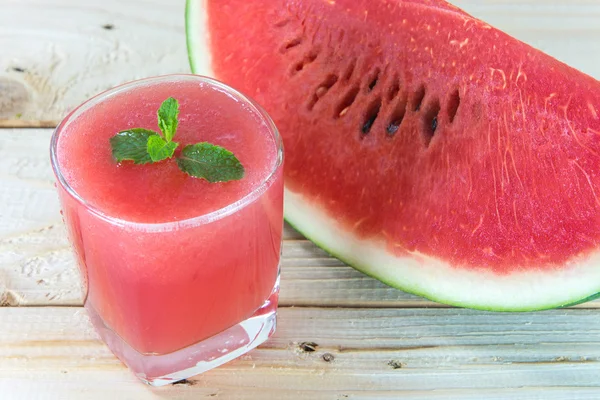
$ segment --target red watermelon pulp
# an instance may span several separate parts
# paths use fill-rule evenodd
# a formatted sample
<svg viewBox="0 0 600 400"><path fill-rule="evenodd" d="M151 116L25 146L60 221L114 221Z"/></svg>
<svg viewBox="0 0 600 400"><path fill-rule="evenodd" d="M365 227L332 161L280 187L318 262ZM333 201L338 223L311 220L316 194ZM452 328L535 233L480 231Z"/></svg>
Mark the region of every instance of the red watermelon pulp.
<svg viewBox="0 0 600 400"><path fill-rule="evenodd" d="M204 49L210 49L212 75L255 98L270 113L285 138L286 219L315 243L359 270L397 288L449 304L492 310L530 310L556 307L589 299L600 290L600 82L509 36L449 4L439 0L187 0L188 47L193 72L206 71Z"/></svg>

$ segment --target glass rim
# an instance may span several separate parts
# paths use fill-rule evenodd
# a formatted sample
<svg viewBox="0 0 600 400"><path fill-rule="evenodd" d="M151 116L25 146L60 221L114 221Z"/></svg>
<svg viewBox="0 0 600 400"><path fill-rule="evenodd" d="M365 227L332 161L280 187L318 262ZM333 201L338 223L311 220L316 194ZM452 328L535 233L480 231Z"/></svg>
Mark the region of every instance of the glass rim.
<svg viewBox="0 0 600 400"><path fill-rule="evenodd" d="M53 131L50 144L50 156L52 168L57 181L67 193L71 197L93 214L110 223L118 226L129 227L145 231L167 231L179 228L203 225L221 219L242 209L253 202L270 187L276 174L282 166L284 157L282 138L275 124L267 112L254 100L229 86L213 78L192 74L169 74L134 80L111 88L92 97L79 105L65 116ZM277 158L268 175L248 193L236 201L211 212L175 221L161 222L137 222L111 216L92 205L81 196L67 181L61 171L57 156L57 148L60 132L83 113L106 99L139 86L148 85L164 82L180 82L182 81L192 81L206 83L223 91L250 107L266 125L273 137L277 153Z"/></svg>

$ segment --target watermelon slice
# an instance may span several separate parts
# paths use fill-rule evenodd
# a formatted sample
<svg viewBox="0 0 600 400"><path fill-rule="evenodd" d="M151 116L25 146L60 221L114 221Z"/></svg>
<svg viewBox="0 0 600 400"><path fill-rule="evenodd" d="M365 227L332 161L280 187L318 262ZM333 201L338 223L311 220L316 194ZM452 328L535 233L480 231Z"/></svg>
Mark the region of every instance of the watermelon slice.
<svg viewBox="0 0 600 400"><path fill-rule="evenodd" d="M189 0L187 7L187 38L192 71L211 74L255 98L272 116L283 135L286 151L286 219L305 235L332 254L365 273L395 287L450 305L504 311L547 309L588 300L600 291L600 82L515 39L441 0Z"/></svg>

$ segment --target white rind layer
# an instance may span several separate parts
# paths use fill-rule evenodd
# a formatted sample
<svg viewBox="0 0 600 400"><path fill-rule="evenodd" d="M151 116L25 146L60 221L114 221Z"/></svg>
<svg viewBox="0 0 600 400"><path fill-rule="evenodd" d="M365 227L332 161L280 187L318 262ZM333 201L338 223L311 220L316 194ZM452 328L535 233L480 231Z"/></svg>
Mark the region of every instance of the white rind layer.
<svg viewBox="0 0 600 400"><path fill-rule="evenodd" d="M500 275L485 271L484 269L470 270L454 267L442 260L419 254L407 257L399 257L387 252L385 242L367 239L359 239L351 232L341 229L339 224L320 208L306 201L301 194L285 190L285 218L302 233L328 252L366 274L376 278L391 286L444 303L464 307L502 311L525 311L552 308L574 303L600 292L600 251L593 253L589 258L571 263L563 268L552 271L542 270L536 271L526 268L526 272L518 272L507 275Z"/></svg>
<svg viewBox="0 0 600 400"><path fill-rule="evenodd" d="M210 47L206 7L207 0L186 0L186 36L189 61L193 73L210 77L214 77Z"/></svg>

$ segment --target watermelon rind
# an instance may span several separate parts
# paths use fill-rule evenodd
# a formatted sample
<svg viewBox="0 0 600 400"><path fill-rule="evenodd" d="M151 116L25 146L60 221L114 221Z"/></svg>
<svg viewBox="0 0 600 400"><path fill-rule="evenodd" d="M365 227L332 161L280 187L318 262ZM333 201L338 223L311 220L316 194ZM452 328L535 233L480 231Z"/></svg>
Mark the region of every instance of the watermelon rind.
<svg viewBox="0 0 600 400"><path fill-rule="evenodd" d="M438 302L455 306L490 311L520 312L550 309L580 304L600 297L600 251L592 253L585 259L572 261L570 265L551 270L532 270L528 267L521 272L499 275L483 269L463 269L454 267L441 260L422 254L413 254L407 257L398 257L387 251L383 242L359 238L342 228L340 224L328 215L319 207L306 200L301 194L285 189L285 218L288 223L326 252L358 270L392 287ZM190 67L194 74L214 76L211 64L208 27L206 23L205 0L186 0L186 36Z"/></svg>
<svg viewBox="0 0 600 400"><path fill-rule="evenodd" d="M330 254L358 270L388 285L437 302L460 307L491 311L533 311L570 306L594 299L600 296L600 253L595 254L589 259L577 264L551 272L545 271L530 271L501 276L484 270L466 270L455 268L443 262L421 254L410 257L398 257L389 253L382 242L366 239L360 239L340 228L339 224L320 210L303 199L302 195L285 190L285 214L287 222ZM418 259L425 261L420 263Z"/></svg>
<svg viewBox="0 0 600 400"><path fill-rule="evenodd" d="M207 15L204 11L206 6L206 0L187 0L185 9L186 31L186 37L188 57L191 69L194 74L209 76L213 76L211 65L211 55L208 43L208 25L206 22Z"/></svg>

